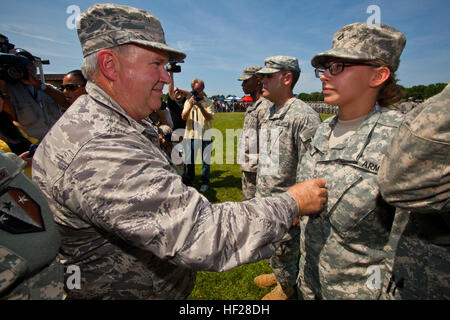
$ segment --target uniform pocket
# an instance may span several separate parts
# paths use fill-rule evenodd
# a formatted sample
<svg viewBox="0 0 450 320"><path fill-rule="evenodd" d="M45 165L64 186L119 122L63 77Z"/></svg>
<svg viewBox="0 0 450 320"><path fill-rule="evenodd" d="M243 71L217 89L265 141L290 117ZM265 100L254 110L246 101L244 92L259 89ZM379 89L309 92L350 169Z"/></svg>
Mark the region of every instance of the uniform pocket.
<svg viewBox="0 0 450 320"><path fill-rule="evenodd" d="M332 183L327 185L329 193L326 211L326 215L335 230L342 238L346 238L355 225L359 223L363 219L366 214L370 212L373 208L369 208L371 205L365 202L365 188L359 188L363 183L363 178L361 174L348 167L344 167L336 172Z"/></svg>
<svg viewBox="0 0 450 320"><path fill-rule="evenodd" d="M27 265L25 260L12 251L0 245L0 294L5 291L20 278L25 275L27 269Z"/></svg>

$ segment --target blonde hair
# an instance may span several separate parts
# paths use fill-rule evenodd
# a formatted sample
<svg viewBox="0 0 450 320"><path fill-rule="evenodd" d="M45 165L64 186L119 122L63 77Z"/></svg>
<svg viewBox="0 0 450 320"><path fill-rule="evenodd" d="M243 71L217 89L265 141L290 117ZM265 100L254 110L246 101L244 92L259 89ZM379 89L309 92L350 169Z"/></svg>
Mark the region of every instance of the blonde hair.
<svg viewBox="0 0 450 320"><path fill-rule="evenodd" d="M203 90L205 88L204 81L200 79L195 78L195 80L194 78L191 82L191 88L194 89L194 85L197 83L198 83L202 86Z"/></svg>

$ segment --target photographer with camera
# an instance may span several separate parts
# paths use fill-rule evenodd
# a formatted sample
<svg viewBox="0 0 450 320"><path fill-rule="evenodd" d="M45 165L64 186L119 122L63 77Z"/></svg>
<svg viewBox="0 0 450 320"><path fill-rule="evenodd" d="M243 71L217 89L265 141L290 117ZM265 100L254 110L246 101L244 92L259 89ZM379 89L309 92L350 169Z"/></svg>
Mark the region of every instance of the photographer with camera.
<svg viewBox="0 0 450 320"><path fill-rule="evenodd" d="M192 185L195 177L195 161L197 153L201 145L202 159L202 169L201 178L202 184L199 191L204 193L208 188L210 180L210 167L212 148L212 138L205 136L205 132L210 129L214 114L213 107L213 102L206 97L203 91L205 87L203 80L195 79L191 81L191 97L185 102L182 114L182 119L186 121L186 126L184 138L186 145L185 161L186 165L185 173L183 176L183 182L187 185Z"/></svg>
<svg viewBox="0 0 450 320"><path fill-rule="evenodd" d="M55 88L42 82L36 78L37 73L35 69L42 63L41 59L34 56L25 50L16 48L14 50L14 45L9 43L7 37L0 35L1 48L2 52L0 56L0 94L4 101L4 109L11 121L17 121L28 136L41 140L69 105L62 92Z"/></svg>

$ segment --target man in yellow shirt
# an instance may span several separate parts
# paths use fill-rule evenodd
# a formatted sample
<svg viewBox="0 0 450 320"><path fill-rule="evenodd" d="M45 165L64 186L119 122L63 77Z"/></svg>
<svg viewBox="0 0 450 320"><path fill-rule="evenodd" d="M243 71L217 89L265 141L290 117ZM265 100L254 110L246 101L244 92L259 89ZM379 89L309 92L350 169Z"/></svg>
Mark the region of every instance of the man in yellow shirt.
<svg viewBox="0 0 450 320"><path fill-rule="evenodd" d="M199 190L201 192L206 192L208 188L210 180L210 167L212 147L212 139L211 135L208 131L211 127L214 114L213 107L213 102L207 98L203 91L205 87L203 79L195 79L191 81L192 95L185 103L182 114L182 119L186 121L186 126L184 138L186 145L186 154L185 158L186 168L183 178L183 182L187 185L192 185L195 177L195 162L197 153L201 145L202 157L202 169L201 178L202 184Z"/></svg>

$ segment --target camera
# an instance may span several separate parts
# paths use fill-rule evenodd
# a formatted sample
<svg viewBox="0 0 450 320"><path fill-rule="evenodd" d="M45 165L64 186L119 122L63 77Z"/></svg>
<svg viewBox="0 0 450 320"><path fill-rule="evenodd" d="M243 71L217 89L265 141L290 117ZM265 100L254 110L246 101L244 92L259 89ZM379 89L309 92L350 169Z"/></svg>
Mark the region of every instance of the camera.
<svg viewBox="0 0 450 320"><path fill-rule="evenodd" d="M180 66L176 63L184 63L184 60L183 60L179 62L169 62L169 63L166 68L166 71L174 73L180 73L181 71L181 66Z"/></svg>
<svg viewBox="0 0 450 320"><path fill-rule="evenodd" d="M28 71L27 67L30 61L27 57L8 53L16 47L9 42L8 38L2 34L0 34L0 79L11 82L15 82L24 79L28 79Z"/></svg>
<svg viewBox="0 0 450 320"><path fill-rule="evenodd" d="M41 78L43 78L42 64L49 64L49 60L42 60L38 57L32 55L24 49L15 48L15 45L10 43L7 37L0 33L0 79L10 82L17 82L23 79L29 79L28 65L33 62L39 67L41 74ZM40 80L44 83L43 79Z"/></svg>
<svg viewBox="0 0 450 320"><path fill-rule="evenodd" d="M28 67L27 67L30 62L30 60L26 57L13 54L0 53L0 79L4 80L8 82L16 82L22 79L28 79Z"/></svg>
<svg viewBox="0 0 450 320"><path fill-rule="evenodd" d="M196 102L200 101L200 100L203 98L199 97L199 93L198 91L194 89L194 91L193 89L190 93L193 95Z"/></svg>

